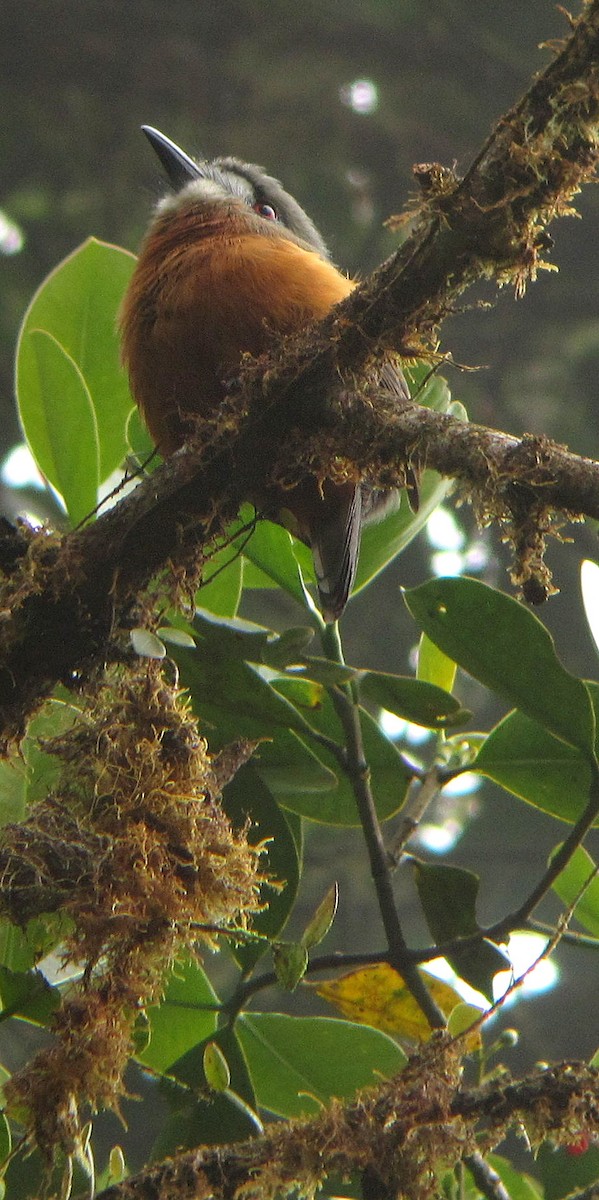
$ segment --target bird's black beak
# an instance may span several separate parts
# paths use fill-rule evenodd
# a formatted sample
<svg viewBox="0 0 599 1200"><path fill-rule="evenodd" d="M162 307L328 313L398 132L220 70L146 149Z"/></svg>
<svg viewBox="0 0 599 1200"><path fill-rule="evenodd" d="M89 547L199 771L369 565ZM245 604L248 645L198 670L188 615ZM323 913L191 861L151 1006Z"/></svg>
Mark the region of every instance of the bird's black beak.
<svg viewBox="0 0 599 1200"><path fill-rule="evenodd" d="M181 188L191 181L204 176L201 168L182 150L172 141L158 130L150 126L142 125L142 129L160 160L170 181L176 189Z"/></svg>

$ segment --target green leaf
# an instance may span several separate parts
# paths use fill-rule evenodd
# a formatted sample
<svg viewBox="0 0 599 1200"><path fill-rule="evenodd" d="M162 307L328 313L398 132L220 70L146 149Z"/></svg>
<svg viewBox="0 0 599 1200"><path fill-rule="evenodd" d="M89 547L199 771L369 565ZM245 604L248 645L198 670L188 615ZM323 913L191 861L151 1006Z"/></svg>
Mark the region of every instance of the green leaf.
<svg viewBox="0 0 599 1200"><path fill-rule="evenodd" d="M72 928L70 919L61 914L47 914L29 921L24 930L18 928L7 920L0 920L0 963L15 973L26 973L43 957L51 951L68 936Z"/></svg>
<svg viewBox="0 0 599 1200"><path fill-rule="evenodd" d="M255 761L268 787L279 797L294 792L319 793L335 786L336 774L305 744L310 731L305 729L305 719L253 668L243 660L245 653L258 662L269 647L269 631L257 627L254 632L231 627L231 622L210 622L203 612L194 623L198 632L204 634L196 651L172 647L172 654L179 668L182 682L190 691L194 710L205 728L212 731L211 750L217 750L230 741L243 737L262 742L255 756ZM304 736L298 736L292 732L294 728Z"/></svg>
<svg viewBox="0 0 599 1200"><path fill-rule="evenodd" d="M414 862L416 882L425 917L435 943L439 945L459 937L467 937L480 931L476 916L476 904L480 882L478 876L467 870L455 867L431 865ZM489 942L481 939L478 943L445 956L457 974L492 1002L493 998L493 979L495 974L509 966L509 962L501 951Z"/></svg>
<svg viewBox="0 0 599 1200"><path fill-rule="evenodd" d="M273 962L276 975L281 987L288 991L294 991L304 976L308 965L308 953L304 944L295 942L279 942L273 944L272 949Z"/></svg>
<svg viewBox="0 0 599 1200"><path fill-rule="evenodd" d="M279 730L271 741L262 742L255 752L253 758L257 771L278 802L291 808L289 801L301 792L307 799L308 803L318 804L323 793L330 792L337 786L337 777L333 768L324 763L322 753L315 754L308 743L307 736L301 737L291 731Z"/></svg>
<svg viewBox="0 0 599 1200"><path fill-rule="evenodd" d="M163 461L153 442L137 406L129 411L126 421L125 432L127 454L137 461L144 474L151 474Z"/></svg>
<svg viewBox="0 0 599 1200"><path fill-rule="evenodd" d="M217 1092L224 1092L230 1087L231 1075L226 1058L219 1046L213 1041L206 1043L204 1048L203 1061L204 1073L208 1086Z"/></svg>
<svg viewBox="0 0 599 1200"><path fill-rule="evenodd" d="M381 820L386 820L401 808L412 777L412 773L392 743L384 734L379 725L366 710L360 709L365 755L369 766L378 815ZM324 746L318 746L318 753L320 761L333 772L337 772L337 786L322 793L308 793L299 788L281 796L281 802L292 811L311 820L334 825L359 825L353 788L345 773L339 771L337 760ZM310 724L319 732L339 744L343 744L340 726L330 697L323 693L318 709L310 712Z"/></svg>
<svg viewBox="0 0 599 1200"><path fill-rule="evenodd" d="M196 594L196 601L209 612L231 618L237 614L243 587L244 559L234 546L228 546L216 551L205 566L205 578Z"/></svg>
<svg viewBox="0 0 599 1200"><path fill-rule="evenodd" d="M580 816L588 804L592 776L591 767L586 755L564 741L553 736L541 725L517 710L504 718L489 734L470 769L484 775L508 791L535 807L563 821L574 823Z"/></svg>
<svg viewBox="0 0 599 1200"><path fill-rule="evenodd" d="M10 1127L6 1116L2 1113L0 1116L0 1165L4 1163L10 1152L12 1143Z"/></svg>
<svg viewBox="0 0 599 1200"><path fill-rule="evenodd" d="M293 678L309 680L327 687L334 687L350 681L358 676L360 672L349 666L336 663L324 658L308 655L304 655L301 661L301 665L296 666L290 674Z"/></svg>
<svg viewBox="0 0 599 1200"><path fill-rule="evenodd" d="M316 1113L334 1097L350 1097L359 1088L375 1083L380 1075L391 1076L403 1068L407 1059L399 1046L388 1036L368 1027L330 1018L296 1018L278 1014L246 1014L239 1019L237 1026L238 1035L245 1054L260 1106L283 1117L293 1117Z"/></svg>
<svg viewBox="0 0 599 1200"><path fill-rule="evenodd" d="M118 247L93 239L89 239L57 266L43 282L34 297L24 318L17 353L17 394L24 431L35 457L36 416L30 413L28 401L30 365L22 355L28 333L34 329L43 330L58 342L79 370L91 399L95 413L100 449L100 479L104 480L122 464L127 452L125 429L128 415L133 405L125 373L121 366L116 321L119 305L135 264L134 256ZM69 441L74 440L63 417L57 427ZM81 456L75 453L75 463L81 471Z"/></svg>
<svg viewBox="0 0 599 1200"><path fill-rule="evenodd" d="M313 630L307 627L292 627L279 634L268 628L240 618L231 617L207 611L201 607L196 610L193 627L215 655L223 661L240 659L270 667L274 670L283 670L289 666L304 664L304 651L314 637Z"/></svg>
<svg viewBox="0 0 599 1200"><path fill-rule="evenodd" d="M555 1148L551 1143L543 1143L536 1158L541 1177L545 1200L559 1200L599 1182L599 1148L592 1145L582 1154L571 1154L566 1147ZM576 1140L573 1134L572 1143Z"/></svg>
<svg viewBox="0 0 599 1200"><path fill-rule="evenodd" d="M183 629L172 626L160 626L156 631L158 636L168 644L191 649L195 649L196 642L194 637Z"/></svg>
<svg viewBox="0 0 599 1200"><path fill-rule="evenodd" d="M196 1148L200 1145L226 1144L244 1140L260 1132L259 1123L250 1105L242 1107L237 1096L229 1091L212 1093L208 1098L198 1098L195 1093L169 1080L164 1080L161 1084L161 1104L166 1100L171 1112L152 1148L150 1162L162 1162L165 1157L172 1156L183 1150Z"/></svg>
<svg viewBox="0 0 599 1200"><path fill-rule="evenodd" d="M255 1113L256 1099L236 1034L227 1025L207 1039L218 1046L227 1062L233 1089L225 1092L213 1092L205 1098L204 1052L206 1042L200 1042L173 1064L172 1073L176 1078L161 1080L160 1091L172 1114L165 1123L151 1151L151 1160L158 1160L183 1148L205 1145L218 1145L247 1138L263 1130Z"/></svg>
<svg viewBox="0 0 599 1200"><path fill-rule="evenodd" d="M253 919L252 929L266 938L277 937L284 926L295 901L300 875L299 853L286 817L261 779L254 763L249 763L241 768L227 785L222 796L226 814L237 827L251 821L251 841L255 844L266 842L265 869L274 882L285 884L279 891L264 885L264 898L269 905ZM246 973L268 949L268 943L250 942L233 948L233 953Z"/></svg>
<svg viewBox="0 0 599 1200"><path fill-rule="evenodd" d="M520 603L479 581L463 577L435 579L405 593L406 604L414 619L441 650L482 683L568 744L594 757L595 719L588 690L583 681L570 674L558 660L552 638L539 620Z"/></svg>
<svg viewBox="0 0 599 1200"><path fill-rule="evenodd" d="M229 653L230 644L227 632L214 629L207 637L202 634L195 651L177 651L177 661L186 656L189 666L185 676L188 687L191 676L194 689L200 697L204 695L211 706L236 715L244 713L258 721L263 735L269 735L280 726L302 732L304 728L304 722L292 705L282 698L259 673L241 658L236 659ZM202 633L195 621L194 626Z"/></svg>
<svg viewBox="0 0 599 1200"><path fill-rule="evenodd" d="M150 630L142 627L138 627L130 630L130 637L131 647L135 654L141 657L160 660L166 658L166 647L160 638Z"/></svg>
<svg viewBox="0 0 599 1200"><path fill-rule="evenodd" d="M338 885L335 881L331 886L313 914L305 929L301 939L304 946L308 950L321 943L327 935L333 923L338 908Z"/></svg>
<svg viewBox="0 0 599 1200"><path fill-rule="evenodd" d="M543 1190L537 1181L527 1174L515 1169L509 1161L502 1156L491 1154L485 1157L489 1164L498 1174L511 1200L543 1200ZM480 1195L479 1189L475 1189L476 1195ZM470 1179L470 1173L467 1169L467 1175Z"/></svg>
<svg viewBox="0 0 599 1200"><path fill-rule="evenodd" d="M150 1030L150 1042L139 1058L140 1062L158 1072L164 1072L194 1047L212 1037L217 1027L219 1000L203 970L195 960L189 960L173 967L164 997L160 1004L149 1008L147 1014Z"/></svg>
<svg viewBox="0 0 599 1200"><path fill-rule="evenodd" d="M207 1041L217 1045L227 1062L231 1078L231 1089L239 1095L251 1108L255 1108L255 1094L244 1055L236 1033L228 1026L222 1026ZM196 1091L203 1089L207 1082L204 1072L204 1054L207 1042L201 1042L189 1050L176 1062L172 1064L169 1072L175 1080Z"/></svg>
<svg viewBox="0 0 599 1200"><path fill-rule="evenodd" d="M596 869L596 865L588 852L582 847L578 847L563 870L552 885L554 890L568 909L574 903ZM592 936L599 938L599 876L596 874L577 903L574 911L576 919ZM551 856L551 862L560 848L558 845Z"/></svg>
<svg viewBox="0 0 599 1200"><path fill-rule="evenodd" d="M472 715L461 706L457 699L436 685L408 677L372 671L364 674L360 682L360 692L362 696L410 722L434 729L456 724L464 721Z"/></svg>
<svg viewBox="0 0 599 1200"><path fill-rule="evenodd" d="M22 761L15 756L0 762L0 828L9 823L16 823L22 820L26 811L26 769Z"/></svg>
<svg viewBox="0 0 599 1200"><path fill-rule="evenodd" d="M400 507L381 521L367 526L362 531L360 554L355 586L352 594L356 594L364 588L392 561L404 550L423 529L431 514L446 498L452 487L451 482L442 478L434 471L425 471L420 486L420 502L417 514L411 512L405 493L402 493Z"/></svg>
<svg viewBox="0 0 599 1200"><path fill-rule="evenodd" d="M58 988L51 986L40 971L15 972L4 966L0 966L0 998L2 1006L0 1022L12 1017L18 1017L36 1024L47 1025L60 1002L60 994Z"/></svg>
<svg viewBox="0 0 599 1200"><path fill-rule="evenodd" d="M303 578L312 583L315 577L310 550L302 543L293 538L284 528L269 521L259 521L244 549L244 556L271 580L291 595L305 609L305 600L300 578L300 567Z"/></svg>
<svg viewBox="0 0 599 1200"><path fill-rule="evenodd" d="M22 335L19 347L19 410L25 434L38 468L63 498L71 523L74 527L96 508L99 481L99 445L96 418L90 394L80 370L64 348L52 335L43 330L32 328Z"/></svg>
<svg viewBox="0 0 599 1200"><path fill-rule="evenodd" d="M47 750L45 743L67 731L73 724L79 714L79 709L74 705L55 698L48 699L41 709L29 723L27 733L21 748L27 771L26 798L29 806L43 800L56 785L64 765L59 758Z"/></svg>
<svg viewBox="0 0 599 1200"><path fill-rule="evenodd" d="M106 1183L106 1187L122 1182L125 1178L127 1170L126 1160L122 1148L118 1145L112 1147L109 1157Z"/></svg>
<svg viewBox="0 0 599 1200"><path fill-rule="evenodd" d="M456 663L448 657L423 633L420 639L418 654L417 679L436 685L451 694L454 685L457 668Z"/></svg>
<svg viewBox="0 0 599 1200"><path fill-rule="evenodd" d="M464 1002L456 1005L449 1015L447 1023L447 1031L450 1036L454 1038L466 1033L475 1025L480 1025L481 1009L469 1003Z"/></svg>
<svg viewBox="0 0 599 1200"><path fill-rule="evenodd" d="M291 627L278 636L269 640L264 648L262 661L273 669L284 669L291 666L298 666L304 663L306 647L313 641L314 633L310 627Z"/></svg>

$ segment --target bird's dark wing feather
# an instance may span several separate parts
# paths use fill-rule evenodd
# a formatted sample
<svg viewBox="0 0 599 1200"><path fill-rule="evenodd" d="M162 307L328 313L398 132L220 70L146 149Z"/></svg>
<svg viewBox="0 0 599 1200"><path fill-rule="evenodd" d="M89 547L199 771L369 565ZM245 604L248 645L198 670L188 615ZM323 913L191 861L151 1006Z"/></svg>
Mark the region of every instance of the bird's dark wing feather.
<svg viewBox="0 0 599 1200"><path fill-rule="evenodd" d="M403 373L396 359L391 358L385 360L380 370L379 379L379 386L390 393L395 399L400 409L412 403L409 389ZM413 513L417 512L419 507L419 479L417 471L407 462L405 467L406 479L406 492L409 504ZM372 514L376 517L379 508L388 508L388 502L383 500L379 503L377 497L384 497L385 493L374 491L367 505L368 515Z"/></svg>
<svg viewBox="0 0 599 1200"><path fill-rule="evenodd" d="M320 604L326 622L335 621L341 614L348 600L355 580L360 542L362 489L351 484L333 486L325 484L326 494L320 507L318 521L313 523L310 532L310 540L318 586Z"/></svg>

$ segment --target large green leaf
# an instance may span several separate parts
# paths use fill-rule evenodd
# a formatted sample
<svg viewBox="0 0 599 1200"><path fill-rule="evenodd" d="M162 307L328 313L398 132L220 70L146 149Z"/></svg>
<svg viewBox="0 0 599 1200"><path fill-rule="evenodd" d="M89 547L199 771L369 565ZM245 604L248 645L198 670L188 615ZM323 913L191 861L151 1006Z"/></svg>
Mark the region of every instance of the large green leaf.
<svg viewBox="0 0 599 1200"><path fill-rule="evenodd" d="M422 632L418 650L417 678L422 681L431 683L451 693L454 685L457 668L455 662L449 658L428 638L426 634Z"/></svg>
<svg viewBox="0 0 599 1200"><path fill-rule="evenodd" d="M443 652L481 682L565 742L582 750L590 757L594 757L595 721L589 692L583 681L570 674L557 658L553 639L538 619L520 603L479 581L463 577L435 579L405 593L406 604L418 624Z"/></svg>
<svg viewBox="0 0 599 1200"><path fill-rule="evenodd" d="M0 1022L14 1016L36 1024L47 1025L60 1002L60 994L57 988L50 985L42 973L38 969L25 972L15 972L4 966L0 966L0 999L1 1003Z"/></svg>
<svg viewBox="0 0 599 1200"><path fill-rule="evenodd" d="M386 820L400 809L413 776L393 744L385 735L378 724L364 708L360 710L365 756L369 766L372 787L379 819ZM300 815L326 824L355 826L359 824L353 787L347 775L340 769L336 758L323 746L318 746L318 759L336 775L337 785L319 793L308 793L298 787L296 792L290 791L281 796L281 804ZM339 744L343 744L342 731L330 697L323 690L317 707L310 712L310 724L321 734Z"/></svg>
<svg viewBox="0 0 599 1200"><path fill-rule="evenodd" d="M223 627L214 625L208 630L204 622L195 652L180 650L180 655L188 657L195 678L192 685L201 700L203 695L210 705L240 715L252 716L261 723L264 736L279 727L294 729L298 732L303 732L305 723L292 705L277 694L266 680L241 657L236 658L231 654L229 632ZM185 682L190 686L189 677Z"/></svg>
<svg viewBox="0 0 599 1200"><path fill-rule="evenodd" d="M574 1196L580 1194L586 1200L590 1200L597 1195L597 1184L599 1180L599 1147L590 1143L583 1153L572 1153L567 1146L556 1147L553 1142L547 1141L541 1147L536 1156L537 1163L543 1187L544 1200L563 1200L570 1195ZM576 1135L573 1129L572 1143L576 1144Z"/></svg>
<svg viewBox="0 0 599 1200"><path fill-rule="evenodd" d="M0 963L15 973L20 974L28 972L45 956L66 940L72 932L72 921L63 914L46 914L29 920L24 929L19 928L7 920L0 920Z"/></svg>
<svg viewBox="0 0 599 1200"><path fill-rule="evenodd" d="M264 843L266 847L263 863L264 870L274 883L284 885L278 890L264 886L263 897L268 907L252 920L252 929L271 939L281 932L294 903L300 876L299 852L286 817L261 779L255 765L250 763L239 770L225 789L223 799L227 814L237 826L251 820L250 836L252 843ZM235 956L246 972L260 958L267 948L267 942L250 943L232 948Z"/></svg>
<svg viewBox="0 0 599 1200"><path fill-rule="evenodd" d="M207 1039L193 1047L170 1067L173 1077L162 1081L160 1091L172 1112L152 1149L151 1159L156 1161L183 1148L195 1147L201 1144L221 1144L243 1139L256 1134L258 1127L255 1112L256 1100L244 1056L236 1034L229 1026L224 1026ZM208 1091L204 1068L204 1057L207 1045L215 1043L225 1059L230 1072L230 1088L226 1091Z"/></svg>
<svg viewBox="0 0 599 1200"><path fill-rule="evenodd" d="M266 576L286 591L305 608L305 599L301 583L300 572L309 583L315 581L311 553L307 547L292 537L283 527L268 521L259 521L243 550L244 556Z"/></svg>
<svg viewBox="0 0 599 1200"><path fill-rule="evenodd" d="M147 1010L150 1035L149 1043L139 1057L140 1062L158 1072L164 1072L197 1044L212 1036L217 1028L219 1000L203 970L196 961L188 960L183 963L176 964L172 971L162 1001Z"/></svg>
<svg viewBox="0 0 599 1200"><path fill-rule="evenodd" d="M582 847L578 847L561 873L553 884L553 888L564 904L569 907L575 903L583 888L585 889L574 910L575 917L584 928L594 937L599 938L599 875L592 876L597 867L590 854ZM557 846L552 858L561 848Z"/></svg>
<svg viewBox="0 0 599 1200"><path fill-rule="evenodd" d="M260 1014L246 1013L238 1021L237 1030L246 1058L259 1105L264 1108L283 1117L295 1117L307 1114L315 1114L334 1097L350 1097L359 1088L375 1083L380 1076L390 1076L402 1069L406 1062L405 1054L390 1037L369 1027L331 1018L296 1018L278 1014Z"/></svg>
<svg viewBox="0 0 599 1200"><path fill-rule="evenodd" d="M205 566L205 578L197 593L197 601L211 613L228 617L234 617L238 610L243 584L244 559L233 545L216 551Z"/></svg>
<svg viewBox="0 0 599 1200"><path fill-rule="evenodd" d="M308 745L310 728L305 719L245 658L259 662L282 647L283 639L260 627L249 628L247 624L207 619L207 614L198 614L193 626L200 636L197 650L189 650L173 647L171 652L178 664L183 684L190 690L193 706L209 736L211 748L218 750L229 741L243 737L260 742L255 763L276 797L298 790L310 794L335 787L336 775Z"/></svg>
<svg viewBox="0 0 599 1200"><path fill-rule="evenodd" d="M230 1091L214 1093L204 1098L166 1078L160 1085L162 1109L166 1100L171 1112L165 1121L151 1151L150 1162L159 1162L186 1149L193 1149L201 1145L228 1144L255 1136L259 1130L255 1118L244 1103L240 1104Z"/></svg>
<svg viewBox="0 0 599 1200"><path fill-rule="evenodd" d="M535 807L565 821L573 823L579 818L588 803L592 776L591 766L588 758L584 753L548 732L542 725L516 710L507 715L488 735L470 769L486 776L508 791Z"/></svg>
<svg viewBox="0 0 599 1200"><path fill-rule="evenodd" d="M73 705L55 697L48 699L40 710L29 723L26 736L20 746L27 769L26 799L29 806L45 798L56 785L63 768L62 760L48 751L47 744L70 728L80 711Z"/></svg>
<svg viewBox="0 0 599 1200"><path fill-rule="evenodd" d="M418 679L379 672L367 672L360 680L360 695L406 720L430 728L442 728L462 722L472 714L464 710L457 699L439 687Z"/></svg>
<svg viewBox="0 0 599 1200"><path fill-rule="evenodd" d="M31 327L22 334L19 345L19 379L18 392L20 416L29 445L40 471L62 496L72 524L76 525L96 508L99 479L99 441L95 410L86 382L79 368L63 346L47 331Z"/></svg>
<svg viewBox="0 0 599 1200"><path fill-rule="evenodd" d="M476 916L476 904L480 879L472 872L461 868L443 865L415 863L415 874L418 891L428 926L436 944L440 945L455 938L468 936L478 933L480 928ZM509 962L501 951L495 946L481 938L479 942L446 956L457 974L492 1002L493 998L493 979L496 973L509 967Z"/></svg>
<svg viewBox="0 0 599 1200"><path fill-rule="evenodd" d="M22 820L26 810L26 794L27 784L25 764L15 755L4 761L0 761L0 828L6 824Z"/></svg>
<svg viewBox="0 0 599 1200"><path fill-rule="evenodd" d="M90 238L60 263L42 283L31 303L23 321L17 354L17 389L19 408L26 437L37 460L39 415L36 408L31 410L28 398L31 366L24 348L32 329L42 330L51 335L76 365L90 395L96 419L100 451L99 472L102 481L123 463L127 450L126 423L132 404L126 376L121 366L116 321L119 305L135 264L135 257L124 249ZM68 422L66 412L57 427L67 441L73 441L74 434L67 428ZM75 455L75 463L82 471L81 456Z"/></svg>

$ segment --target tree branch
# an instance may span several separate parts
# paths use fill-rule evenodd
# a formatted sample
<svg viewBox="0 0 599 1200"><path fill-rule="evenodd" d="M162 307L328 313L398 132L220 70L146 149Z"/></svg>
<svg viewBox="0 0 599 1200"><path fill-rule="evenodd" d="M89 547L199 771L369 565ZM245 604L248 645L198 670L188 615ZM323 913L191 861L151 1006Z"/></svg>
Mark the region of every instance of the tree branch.
<svg viewBox="0 0 599 1200"><path fill-rule="evenodd" d="M229 1146L198 1148L155 1166L101 1193L97 1200L205 1200L243 1196L248 1200L298 1192L310 1193L331 1173L347 1176L366 1172L379 1183L380 1194L420 1194L416 1187L429 1176L430 1163L444 1161L448 1169L466 1156L488 1151L504 1138L509 1128L521 1122L534 1131L537 1142L557 1135L564 1142L575 1132L594 1135L599 1119L599 1072L583 1064L565 1063L512 1083L492 1083L477 1089L463 1089L457 1086L457 1061L452 1061L451 1044L435 1042L413 1057L400 1075L346 1105L336 1104L315 1118L273 1127L263 1136Z"/></svg>
<svg viewBox="0 0 599 1200"><path fill-rule="evenodd" d="M350 683L338 688L330 689L330 695L343 731L347 758L347 774L351 784L369 858L371 873L388 947L388 962L402 976L407 988L417 1003L432 1029L443 1029L446 1024L445 1014L434 999L418 969L408 958L407 947L394 895L391 862L385 846L371 785L371 773L365 754L356 685ZM322 636L327 655L330 659L343 665L344 661L338 630L333 626L325 628Z"/></svg>

